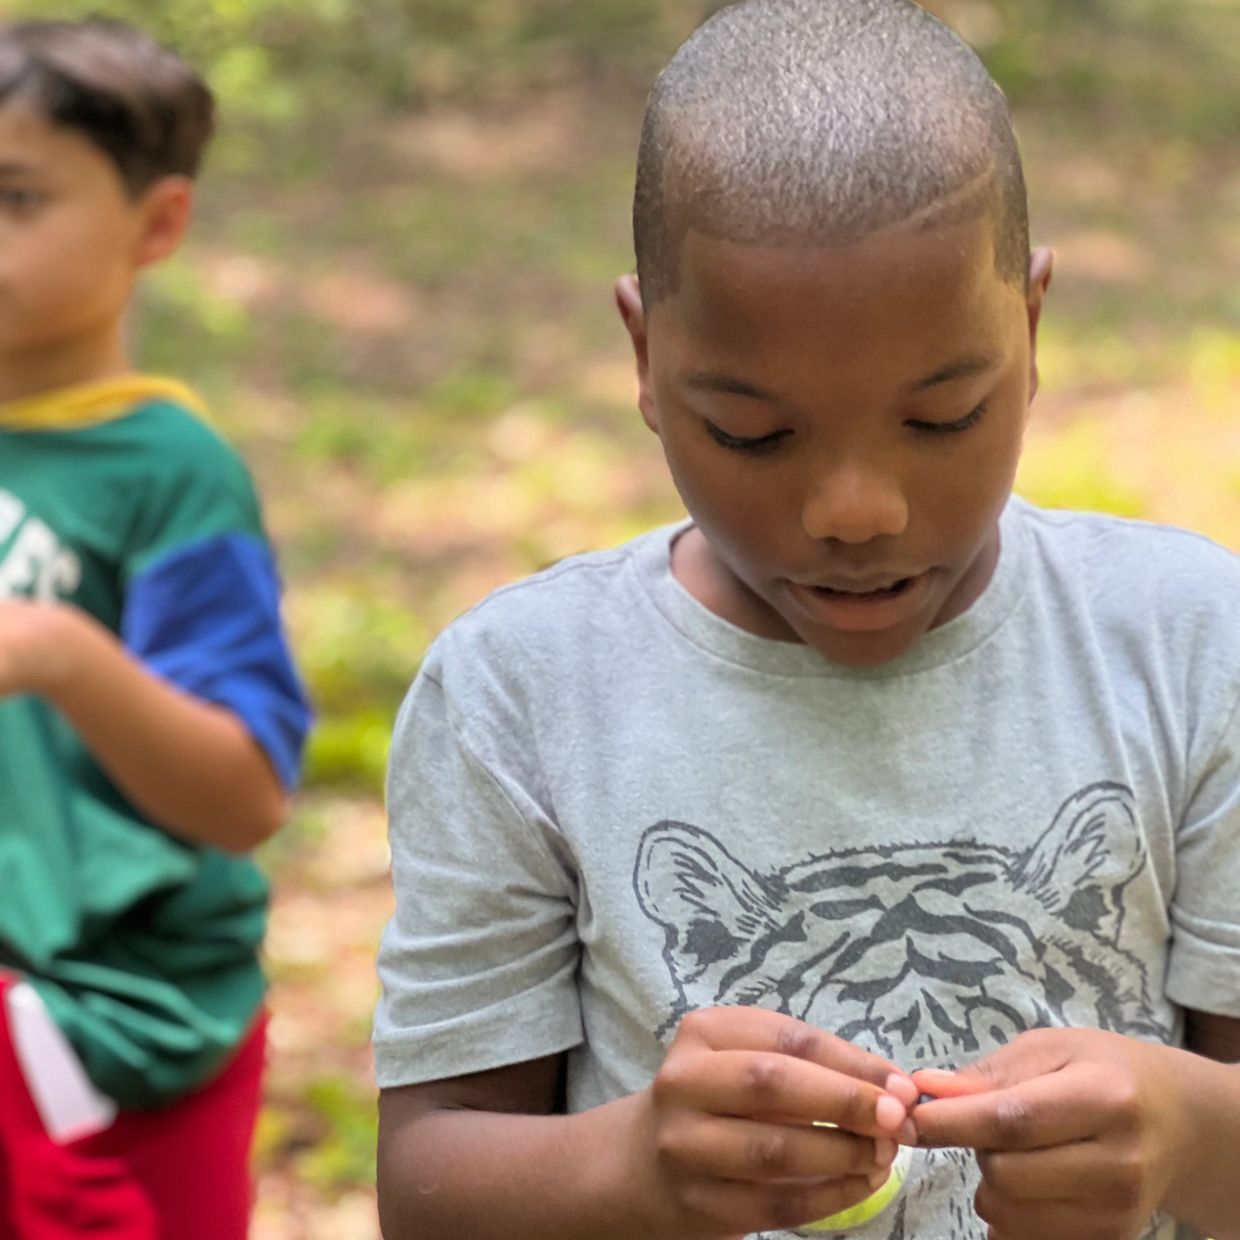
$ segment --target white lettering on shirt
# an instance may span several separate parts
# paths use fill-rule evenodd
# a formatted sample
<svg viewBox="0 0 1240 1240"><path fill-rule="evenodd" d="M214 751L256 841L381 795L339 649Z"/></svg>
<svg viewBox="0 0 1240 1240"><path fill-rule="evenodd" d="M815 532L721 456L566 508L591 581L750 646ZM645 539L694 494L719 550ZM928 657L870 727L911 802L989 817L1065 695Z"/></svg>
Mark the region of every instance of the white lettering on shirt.
<svg viewBox="0 0 1240 1240"><path fill-rule="evenodd" d="M14 495L0 488L0 543L11 537L10 546L0 554L0 597L28 596L44 603L71 596L81 583L81 563L77 556L62 544L47 524L38 517L28 515L24 504Z"/></svg>

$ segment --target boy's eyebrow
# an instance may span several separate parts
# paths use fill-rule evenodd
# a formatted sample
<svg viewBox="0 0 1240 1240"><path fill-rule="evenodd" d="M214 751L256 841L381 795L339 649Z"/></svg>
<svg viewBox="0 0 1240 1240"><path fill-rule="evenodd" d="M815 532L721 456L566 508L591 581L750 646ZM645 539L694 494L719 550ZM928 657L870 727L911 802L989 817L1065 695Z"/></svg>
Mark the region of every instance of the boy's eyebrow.
<svg viewBox="0 0 1240 1240"><path fill-rule="evenodd" d="M18 161L0 161L0 177L10 177L27 175L39 170L35 165Z"/></svg>
<svg viewBox="0 0 1240 1240"><path fill-rule="evenodd" d="M707 371L690 371L682 376L683 385L693 390L725 393L774 403L778 399L773 393L727 373ZM908 392L917 392L962 378L971 377L997 367L1001 359L980 355L966 355L949 362L931 374L909 385Z"/></svg>
<svg viewBox="0 0 1240 1240"><path fill-rule="evenodd" d="M910 385L909 391L914 392L922 391L931 387L958 379L972 376L994 368L999 364L999 359L986 357L981 355L967 355L951 361L928 376Z"/></svg>
<svg viewBox="0 0 1240 1240"><path fill-rule="evenodd" d="M691 371L684 375L682 380L685 386L694 390L717 392L742 396L760 400L772 401L776 399L772 393L728 374L708 371Z"/></svg>

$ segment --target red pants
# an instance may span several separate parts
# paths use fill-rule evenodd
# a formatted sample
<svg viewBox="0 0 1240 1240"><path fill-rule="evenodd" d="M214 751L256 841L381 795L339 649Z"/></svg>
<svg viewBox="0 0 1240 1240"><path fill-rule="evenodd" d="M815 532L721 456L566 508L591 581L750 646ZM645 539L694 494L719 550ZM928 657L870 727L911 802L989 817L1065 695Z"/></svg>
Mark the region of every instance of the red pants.
<svg viewBox="0 0 1240 1240"><path fill-rule="evenodd" d="M29 1093L10 1041L4 992L11 979L0 978L0 1240L204 1240L245 1240L252 1196L248 1163L251 1142L260 1099L265 1046L265 1019L261 1021L228 1066L210 1083L165 1109L153 1112L122 1112L109 1130L62 1146L49 1140Z"/></svg>

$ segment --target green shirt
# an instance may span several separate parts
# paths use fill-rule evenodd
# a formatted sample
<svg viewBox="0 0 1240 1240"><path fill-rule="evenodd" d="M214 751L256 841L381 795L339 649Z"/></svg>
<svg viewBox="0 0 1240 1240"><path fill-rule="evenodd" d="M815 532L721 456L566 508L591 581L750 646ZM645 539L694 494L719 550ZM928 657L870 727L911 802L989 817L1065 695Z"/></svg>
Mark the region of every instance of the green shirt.
<svg viewBox="0 0 1240 1240"><path fill-rule="evenodd" d="M268 886L251 860L177 839L144 817L110 782L72 727L52 706L33 697L0 698L0 965L27 977L75 1046L93 1082L125 1109L162 1106L208 1079L222 1066L254 1022L266 987L258 957L266 920ZM147 666L185 690L236 711L289 785L294 778L309 715L280 630L276 575L252 485L237 455L166 384L128 382L111 409L73 418L83 388L66 394L67 417L51 425L0 405L0 597L26 596L73 603L111 629Z"/></svg>

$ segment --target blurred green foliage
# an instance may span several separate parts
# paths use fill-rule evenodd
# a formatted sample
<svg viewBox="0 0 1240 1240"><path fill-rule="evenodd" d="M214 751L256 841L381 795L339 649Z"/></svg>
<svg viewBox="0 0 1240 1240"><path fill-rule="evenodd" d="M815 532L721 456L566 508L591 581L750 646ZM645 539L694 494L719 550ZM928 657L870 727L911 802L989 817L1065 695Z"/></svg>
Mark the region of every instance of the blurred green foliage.
<svg viewBox="0 0 1240 1240"><path fill-rule="evenodd" d="M220 98L223 124L203 188L197 230L186 257L151 273L135 327L143 363L196 382L255 465L280 539L298 651L321 713L308 758L309 781L379 791L392 717L433 633L490 586L574 550L613 541L678 511L654 451L638 424L608 297L609 279L631 263L627 219L633 151L645 88L672 48L719 3L709 0L16 0L11 14L73 18L97 12L139 23L201 65ZM1098 401L1120 385L1184 382L1203 410L1228 404L1240 369L1235 333L1216 325L1240 319L1235 281L1218 280L1212 252L1224 252L1234 229L1234 134L1240 130L1240 21L1234 0L926 0L980 50L1013 102L1026 151L1036 233L1064 241L1069 253L1042 330L1043 390ZM1104 415L1096 411L1027 461L1024 489L1046 501L1145 513L1150 497L1114 460Z"/></svg>
<svg viewBox="0 0 1240 1240"><path fill-rule="evenodd" d="M501 99L565 79L641 79L660 63L675 40L720 6L717 0L203 0L195 5L154 0L15 0L13 14L75 18L101 12L140 24L202 65L232 116L279 126L314 115L425 104L442 98ZM1240 103L1234 88L1236 15L1232 0L929 0L928 6L952 21L983 52L999 80L1018 102L1029 96L1113 110L1137 107L1148 124L1200 136L1234 134Z"/></svg>
<svg viewBox="0 0 1240 1240"><path fill-rule="evenodd" d="M268 1106L261 1114L255 1135L254 1156L262 1164L282 1159L289 1163L299 1179L329 1195L346 1187L374 1185L376 1133L374 1090L338 1073L316 1076L302 1087L297 1112L285 1106Z"/></svg>

